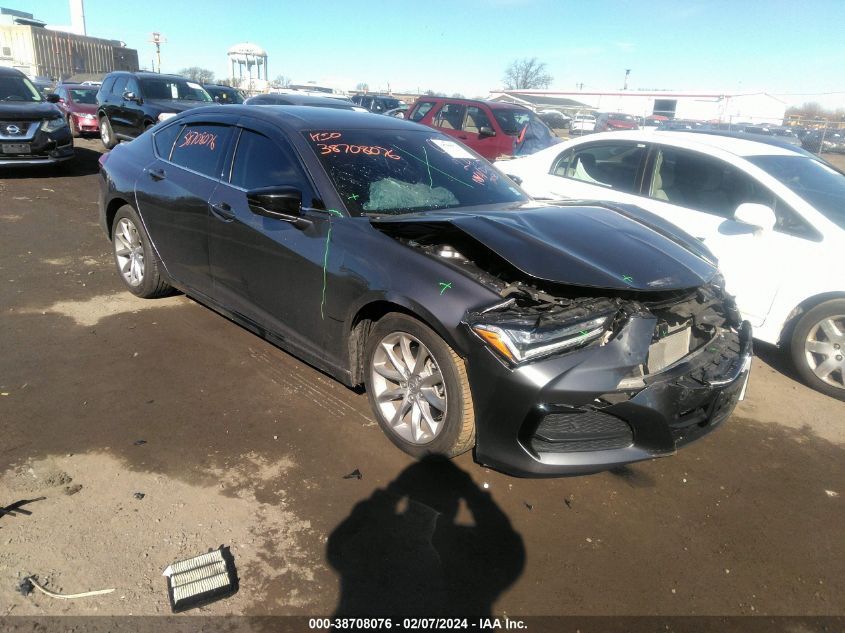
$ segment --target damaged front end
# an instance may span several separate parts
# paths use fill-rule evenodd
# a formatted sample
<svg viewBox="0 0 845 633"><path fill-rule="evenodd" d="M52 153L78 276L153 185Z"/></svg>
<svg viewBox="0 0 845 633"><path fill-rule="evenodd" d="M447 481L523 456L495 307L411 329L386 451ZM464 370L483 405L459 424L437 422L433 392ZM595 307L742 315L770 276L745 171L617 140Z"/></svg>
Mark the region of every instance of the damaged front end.
<svg viewBox="0 0 845 633"><path fill-rule="evenodd" d="M636 288L598 288L531 277L472 237L447 225L424 230L418 225L390 231L396 239L458 270L495 292L501 299L466 313L462 325L467 333L466 363L476 411L477 430L476 459L481 463L516 475L547 476L593 472L672 453L679 447L713 430L728 417L743 393L751 362L751 327L741 319L733 299L724 292L723 282L716 269L696 287L655 290Z"/></svg>

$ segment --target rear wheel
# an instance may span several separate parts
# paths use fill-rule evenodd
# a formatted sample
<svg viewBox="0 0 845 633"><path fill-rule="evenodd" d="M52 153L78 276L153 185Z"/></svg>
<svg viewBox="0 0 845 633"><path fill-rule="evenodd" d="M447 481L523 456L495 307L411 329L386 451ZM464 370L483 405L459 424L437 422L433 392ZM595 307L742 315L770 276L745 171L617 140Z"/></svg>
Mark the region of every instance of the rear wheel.
<svg viewBox="0 0 845 633"><path fill-rule="evenodd" d="M142 298L153 298L171 294L172 288L160 275L160 263L153 250L148 236L135 210L130 205L125 205L116 212L112 227L113 252L118 273L129 291Z"/></svg>
<svg viewBox="0 0 845 633"><path fill-rule="evenodd" d="M464 361L432 330L417 320L404 314L392 313L381 319L369 334L366 352L366 385L371 406L382 429L395 445L410 455L420 458L429 455L456 456L472 448L475 442L475 423L472 399Z"/></svg>
<svg viewBox="0 0 845 633"><path fill-rule="evenodd" d="M841 400L845 400L845 299L835 299L822 303L807 311L796 324L790 344L792 360L799 374L807 385L821 392Z"/></svg>
<svg viewBox="0 0 845 633"><path fill-rule="evenodd" d="M106 149L113 149L117 144L117 140L115 139L113 131L109 121L108 117L104 115L99 119L100 135L102 142Z"/></svg>

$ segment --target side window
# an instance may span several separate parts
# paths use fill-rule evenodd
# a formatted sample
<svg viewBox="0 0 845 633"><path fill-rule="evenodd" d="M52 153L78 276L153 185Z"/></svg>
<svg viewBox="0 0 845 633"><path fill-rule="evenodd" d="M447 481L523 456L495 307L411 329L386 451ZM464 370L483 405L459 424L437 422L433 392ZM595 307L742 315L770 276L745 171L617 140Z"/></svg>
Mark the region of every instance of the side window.
<svg viewBox="0 0 845 633"><path fill-rule="evenodd" d="M170 160L172 150L176 139L180 134L182 127L180 124L174 124L166 127L154 133L154 142L157 153L161 159Z"/></svg>
<svg viewBox="0 0 845 633"><path fill-rule="evenodd" d="M361 99L360 105L366 109L370 109L373 101L372 97L363 96Z"/></svg>
<svg viewBox="0 0 845 633"><path fill-rule="evenodd" d="M119 98L121 98L126 86L127 81L127 77L123 76L119 76L116 80L113 87L112 94Z"/></svg>
<svg viewBox="0 0 845 633"><path fill-rule="evenodd" d="M222 158L226 151L227 142L232 132L232 127L216 124L187 124L177 137L176 142L171 153L171 162L199 173L214 178L219 178L222 165Z"/></svg>
<svg viewBox="0 0 845 633"><path fill-rule="evenodd" d="M750 202L764 204L774 209L776 200L772 192L743 172L722 160L694 152L662 147L656 159L649 192L650 197L730 219L739 204Z"/></svg>
<svg viewBox="0 0 845 633"><path fill-rule="evenodd" d="M612 188L619 191L636 194L640 192L638 176L647 151L645 144L639 143L621 142L596 145L588 145L564 152L554 164L551 173L554 175Z"/></svg>
<svg viewBox="0 0 845 633"><path fill-rule="evenodd" d="M420 102L416 107L410 117L410 120L417 122L418 121L425 117L427 113L431 110L434 104L431 102Z"/></svg>
<svg viewBox="0 0 845 633"><path fill-rule="evenodd" d="M467 112L463 130L469 133L478 134L481 127L494 128L484 110L476 106L467 106Z"/></svg>
<svg viewBox="0 0 845 633"><path fill-rule="evenodd" d="M133 77L128 77L124 90L124 91L133 93L137 96L140 96L139 88L137 80Z"/></svg>
<svg viewBox="0 0 845 633"><path fill-rule="evenodd" d="M112 93L112 89L116 80L116 77L107 77L101 87L101 93L104 97L108 97L108 95Z"/></svg>
<svg viewBox="0 0 845 633"><path fill-rule="evenodd" d="M372 111L376 113L380 113L386 110L384 100L378 98L374 98L373 102Z"/></svg>
<svg viewBox="0 0 845 633"><path fill-rule="evenodd" d="M434 126L445 129L450 129L459 130L462 128L464 116L466 110L465 106L458 104L446 103L435 116L433 122Z"/></svg>
<svg viewBox="0 0 845 633"><path fill-rule="evenodd" d="M309 189L307 182L291 152L265 136L249 130L243 130L237 145L230 181L232 185L248 190L279 185L296 186L302 190Z"/></svg>

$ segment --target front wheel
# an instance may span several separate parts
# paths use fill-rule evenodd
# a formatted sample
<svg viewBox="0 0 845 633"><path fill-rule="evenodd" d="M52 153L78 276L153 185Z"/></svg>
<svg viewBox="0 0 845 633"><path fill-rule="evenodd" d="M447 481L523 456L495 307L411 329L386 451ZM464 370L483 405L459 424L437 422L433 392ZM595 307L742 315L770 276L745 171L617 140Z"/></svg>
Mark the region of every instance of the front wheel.
<svg viewBox="0 0 845 633"><path fill-rule="evenodd" d="M104 115L99 119L100 133L101 140L106 149L112 150L117 144L117 140L115 139L113 131L109 121L108 117Z"/></svg>
<svg viewBox="0 0 845 633"><path fill-rule="evenodd" d="M152 298L159 297L172 293L172 288L162 277L160 270L160 263L153 250L148 236L135 210L130 205L125 205L116 212L112 227L113 252L116 266L122 280L130 292L142 298Z"/></svg>
<svg viewBox="0 0 845 633"><path fill-rule="evenodd" d="M794 366L806 384L821 392L841 400L845 400L845 299L835 299L822 303L807 311L796 324L790 344L791 355Z"/></svg>
<svg viewBox="0 0 845 633"><path fill-rule="evenodd" d="M73 138L81 138L81 133L79 127L76 122L72 115L68 115L67 120Z"/></svg>
<svg viewBox="0 0 845 633"><path fill-rule="evenodd" d="M410 455L419 458L429 455L457 456L475 446L475 415L464 360L431 329L410 316L393 312L376 323L367 340L366 357L366 383L369 400L381 428L394 444Z"/></svg>

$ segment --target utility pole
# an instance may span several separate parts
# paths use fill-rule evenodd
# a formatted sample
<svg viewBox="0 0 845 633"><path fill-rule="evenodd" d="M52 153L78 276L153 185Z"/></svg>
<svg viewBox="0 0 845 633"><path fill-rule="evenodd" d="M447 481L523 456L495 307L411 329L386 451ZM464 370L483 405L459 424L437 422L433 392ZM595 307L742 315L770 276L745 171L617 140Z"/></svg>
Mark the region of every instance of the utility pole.
<svg viewBox="0 0 845 633"><path fill-rule="evenodd" d="M624 81L623 90L627 90L628 88L628 77L631 71L631 69L626 69L625 72L625 77Z"/></svg>
<svg viewBox="0 0 845 633"><path fill-rule="evenodd" d="M149 41L155 44L156 50L157 67L157 71L160 75L161 71L161 64L160 45L167 42L167 39L158 32L154 32L150 34Z"/></svg>

